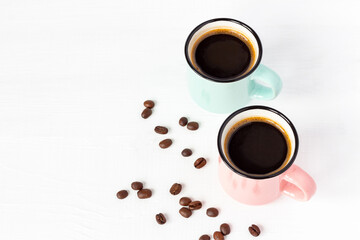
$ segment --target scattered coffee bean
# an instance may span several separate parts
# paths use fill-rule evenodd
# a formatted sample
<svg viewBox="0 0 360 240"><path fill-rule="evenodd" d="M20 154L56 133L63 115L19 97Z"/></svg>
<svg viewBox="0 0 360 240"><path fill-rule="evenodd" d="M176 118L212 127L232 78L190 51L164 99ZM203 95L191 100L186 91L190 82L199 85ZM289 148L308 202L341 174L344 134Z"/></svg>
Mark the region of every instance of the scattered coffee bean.
<svg viewBox="0 0 360 240"><path fill-rule="evenodd" d="M225 236L229 234L230 234L230 231L231 233L230 227L227 223L223 223L222 225L221 223L220 229L221 233Z"/></svg>
<svg viewBox="0 0 360 240"><path fill-rule="evenodd" d="M198 239L201 240L210 240L210 236L205 234L203 235Z"/></svg>
<svg viewBox="0 0 360 240"><path fill-rule="evenodd" d="M166 219L164 215L161 213L157 214L156 215L156 219L157 223L161 225L166 223Z"/></svg>
<svg viewBox="0 0 360 240"><path fill-rule="evenodd" d="M134 190L141 190L143 187L143 183L139 182L135 182L131 183L131 188Z"/></svg>
<svg viewBox="0 0 360 240"><path fill-rule="evenodd" d="M198 129L199 128L199 124L196 122L189 122L187 125L187 129L194 131Z"/></svg>
<svg viewBox="0 0 360 240"><path fill-rule="evenodd" d="M152 114L152 110L149 108L145 108L141 114L141 117L145 119L146 119Z"/></svg>
<svg viewBox="0 0 360 240"><path fill-rule="evenodd" d="M156 126L154 130L156 133L161 134L167 134L168 133L168 129L166 127L160 126Z"/></svg>
<svg viewBox="0 0 360 240"><path fill-rule="evenodd" d="M148 108L152 109L154 107L155 103L151 100L147 100L143 103L146 108Z"/></svg>
<svg viewBox="0 0 360 240"><path fill-rule="evenodd" d="M183 207L179 210L179 212L183 217L188 218L192 215L192 212L189 208Z"/></svg>
<svg viewBox="0 0 360 240"><path fill-rule="evenodd" d="M205 166L206 164L206 159L201 157L202 158L198 158L194 163L194 167L198 169L199 169Z"/></svg>
<svg viewBox="0 0 360 240"><path fill-rule="evenodd" d="M128 195L128 191L126 190L122 190L118 192L117 193L117 198L119 199L123 199L127 197Z"/></svg>
<svg viewBox="0 0 360 240"><path fill-rule="evenodd" d="M172 140L170 139L164 139L166 140L162 140L159 144L160 147L164 149L167 148L172 145Z"/></svg>
<svg viewBox="0 0 360 240"><path fill-rule="evenodd" d="M151 197L152 195L152 191L148 189L142 189L138 191L137 194L138 198L142 199L146 199Z"/></svg>
<svg viewBox="0 0 360 240"><path fill-rule="evenodd" d="M224 240L224 237L222 233L218 231L216 231L215 233L214 231L213 238L216 240Z"/></svg>
<svg viewBox="0 0 360 240"><path fill-rule="evenodd" d="M183 197L179 200L179 204L182 206L187 206L191 203L191 199L187 197Z"/></svg>
<svg viewBox="0 0 360 240"><path fill-rule="evenodd" d="M190 210L196 210L201 209L202 205L203 204L199 201L193 201L188 205Z"/></svg>
<svg viewBox="0 0 360 240"><path fill-rule="evenodd" d="M259 236L261 232L258 226L254 224L252 224L248 229L251 235L255 237Z"/></svg>
<svg viewBox="0 0 360 240"><path fill-rule="evenodd" d="M188 119L185 117L181 117L179 121L179 125L184 126L186 126L188 122Z"/></svg>
<svg viewBox="0 0 360 240"><path fill-rule="evenodd" d="M170 189L170 193L173 195L177 195L181 192L182 188L182 185L178 183L174 183L171 187Z"/></svg>
<svg viewBox="0 0 360 240"><path fill-rule="evenodd" d="M187 148L183 149L185 150L182 150L181 154L183 155L181 156L188 157L192 155L192 150L191 150Z"/></svg>
<svg viewBox="0 0 360 240"><path fill-rule="evenodd" d="M217 217L219 213L217 209L215 208L208 208L206 212L207 216L212 217Z"/></svg>

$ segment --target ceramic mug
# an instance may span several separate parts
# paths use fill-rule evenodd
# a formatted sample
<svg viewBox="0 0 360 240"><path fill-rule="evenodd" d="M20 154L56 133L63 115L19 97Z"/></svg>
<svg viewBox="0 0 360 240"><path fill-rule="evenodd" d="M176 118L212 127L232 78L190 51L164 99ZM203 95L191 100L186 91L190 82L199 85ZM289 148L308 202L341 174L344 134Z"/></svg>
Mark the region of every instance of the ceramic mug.
<svg viewBox="0 0 360 240"><path fill-rule="evenodd" d="M285 115L278 111L272 108L264 106L251 106L237 110L226 119L222 125L218 135L218 149L220 154L218 171L220 182L226 193L236 200L242 203L252 205L259 205L268 203L276 199L282 194L290 197L296 200L303 201L307 201L312 197L316 190L316 185L312 177L299 167L293 164L297 155L299 144L298 136L295 127ZM246 173L233 164L226 154L225 138L231 129L239 122L245 119L254 117L267 118L279 125L286 132L289 137L290 153L289 159L281 169L270 174L259 175Z"/></svg>
<svg viewBox="0 0 360 240"><path fill-rule="evenodd" d="M259 38L255 31L247 25L237 20L226 18L217 18L205 22L196 27L190 34L187 39L185 45L185 57L190 67L188 79L188 85L191 96L196 103L206 110L217 113L229 113L246 105L250 99L255 99L270 100L276 97L280 92L282 85L280 77L273 71L260 63L262 55L262 46ZM227 29L243 36L250 41L254 49L253 63L244 74L232 79L217 79L202 72L196 65L195 61L191 56L197 46L198 40L208 32L217 29Z"/></svg>

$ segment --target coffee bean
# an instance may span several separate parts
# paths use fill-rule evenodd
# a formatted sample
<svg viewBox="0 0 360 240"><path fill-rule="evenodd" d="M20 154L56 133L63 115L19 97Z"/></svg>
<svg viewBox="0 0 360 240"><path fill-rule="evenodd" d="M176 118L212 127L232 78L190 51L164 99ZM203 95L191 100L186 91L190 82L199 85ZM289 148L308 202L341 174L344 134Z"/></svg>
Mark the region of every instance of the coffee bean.
<svg viewBox="0 0 360 240"><path fill-rule="evenodd" d="M254 224L252 224L248 229L251 235L255 237L259 236L261 232L258 226Z"/></svg>
<svg viewBox="0 0 360 240"><path fill-rule="evenodd" d="M174 183L171 187L170 189L170 193L173 195L177 195L181 192L182 188L182 185L178 183Z"/></svg>
<svg viewBox="0 0 360 240"><path fill-rule="evenodd" d="M183 207L179 210L179 212L183 217L188 218L192 215L192 212L189 208Z"/></svg>
<svg viewBox="0 0 360 240"><path fill-rule="evenodd" d="M145 119L146 119L152 114L152 110L149 108L145 108L141 114L141 117Z"/></svg>
<svg viewBox="0 0 360 240"><path fill-rule="evenodd" d="M161 134L167 134L168 133L168 129L166 127L160 126L156 126L154 130L156 133Z"/></svg>
<svg viewBox="0 0 360 240"><path fill-rule="evenodd" d="M224 236L225 236L231 233L230 227L227 223L223 223L222 225L221 223L220 230Z"/></svg>
<svg viewBox="0 0 360 240"><path fill-rule="evenodd" d="M151 197L152 195L152 191L148 189L142 189L138 191L137 194L138 198L142 199L146 199Z"/></svg>
<svg viewBox="0 0 360 240"><path fill-rule="evenodd" d="M143 183L139 182L135 182L131 183L131 188L134 190L141 190L143 187Z"/></svg>
<svg viewBox="0 0 360 240"><path fill-rule="evenodd" d="M193 201L188 205L190 210L196 210L201 209L202 205L203 204L199 201Z"/></svg>
<svg viewBox="0 0 360 240"><path fill-rule="evenodd" d="M164 148L163 149L167 148L172 145L172 140L170 139L166 139L162 140L159 144L160 148Z"/></svg>
<svg viewBox="0 0 360 240"><path fill-rule="evenodd" d="M157 214L156 215L156 219L157 223L161 225L166 223L166 219L164 215L161 213Z"/></svg>
<svg viewBox="0 0 360 240"><path fill-rule="evenodd" d="M128 191L126 190L122 190L118 192L117 193L117 198L119 199L123 199L127 197L128 195Z"/></svg>
<svg viewBox="0 0 360 240"><path fill-rule="evenodd" d="M187 206L191 203L191 199L187 197L183 197L179 200L179 204L182 206Z"/></svg>
<svg viewBox="0 0 360 240"><path fill-rule="evenodd" d="M199 124L196 122L189 122L187 125L187 129L194 131L198 129L199 128Z"/></svg>
<svg viewBox="0 0 360 240"><path fill-rule="evenodd" d="M205 234L206 235L202 235L199 239L200 240L210 240L210 236Z"/></svg>
<svg viewBox="0 0 360 240"><path fill-rule="evenodd" d="M181 152L182 156L187 157L191 156L192 154L192 150L191 150L187 148L186 148Z"/></svg>
<svg viewBox="0 0 360 240"><path fill-rule="evenodd" d="M188 122L188 119L185 117L181 117L179 121L179 125L184 126L186 126Z"/></svg>
<svg viewBox="0 0 360 240"><path fill-rule="evenodd" d="M217 217L219 213L217 209L215 208L208 208L206 212L207 216L212 217Z"/></svg>
<svg viewBox="0 0 360 240"><path fill-rule="evenodd" d="M146 108L148 108L152 109L154 107L155 103L151 100L147 100L143 103Z"/></svg>
<svg viewBox="0 0 360 240"><path fill-rule="evenodd" d="M216 231L215 233L214 231L213 238L216 240L224 240L224 237L222 233L218 231Z"/></svg>
<svg viewBox="0 0 360 240"><path fill-rule="evenodd" d="M194 163L194 167L198 169L199 169L205 166L206 164L206 159L201 157L202 158L198 158Z"/></svg>

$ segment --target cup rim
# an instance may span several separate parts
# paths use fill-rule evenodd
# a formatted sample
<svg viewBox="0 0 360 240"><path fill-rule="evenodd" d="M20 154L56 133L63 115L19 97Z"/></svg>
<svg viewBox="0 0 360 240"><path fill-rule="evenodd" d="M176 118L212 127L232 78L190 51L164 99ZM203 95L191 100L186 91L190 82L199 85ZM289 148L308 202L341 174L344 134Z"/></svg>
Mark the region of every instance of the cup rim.
<svg viewBox="0 0 360 240"><path fill-rule="evenodd" d="M206 21L200 24L192 30L187 39L185 43L185 57L189 66L199 75L204 78L215 82L226 83L235 82L245 78L255 71L259 65L262 57L262 45L260 39L255 31L249 26L241 21L230 18L215 18ZM251 32L255 38L257 42L259 50L258 56L257 60L251 70L245 74L233 79L222 79L209 76L206 75L198 71L192 64L190 58L187 53L187 49L191 39L196 32L202 27L208 24L217 21L227 21L236 23L244 27Z"/></svg>
<svg viewBox="0 0 360 240"><path fill-rule="evenodd" d="M219 153L222 160L232 171L244 177L254 179L266 179L275 177L285 172L294 162L298 152L299 142L298 135L294 125L293 124L284 114L277 110L273 108L265 106L259 105L252 105L254 106L250 106L242 108L234 112L229 116L226 119L221 126L218 135L217 144ZM294 142L295 147L294 152L291 158L286 166L279 171L269 175L253 175L238 171L238 170L231 165L225 156L225 155L222 148L221 141L221 137L224 131L224 129L228 122L234 117L240 113L245 111L252 110L253 109L260 109L270 111L280 116L281 117L288 123L292 130L294 135L295 143Z"/></svg>

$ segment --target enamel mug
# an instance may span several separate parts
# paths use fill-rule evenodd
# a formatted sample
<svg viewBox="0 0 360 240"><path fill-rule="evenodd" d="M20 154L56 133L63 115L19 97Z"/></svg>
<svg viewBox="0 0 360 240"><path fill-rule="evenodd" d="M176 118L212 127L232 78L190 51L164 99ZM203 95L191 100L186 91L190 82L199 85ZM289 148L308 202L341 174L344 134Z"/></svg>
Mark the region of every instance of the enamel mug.
<svg viewBox="0 0 360 240"><path fill-rule="evenodd" d="M282 87L282 83L280 77L273 71L264 65L260 64L263 51L261 43L259 38L255 31L247 25L237 20L226 18L217 18L205 22L196 27L187 38L185 46L185 56L189 66L188 73L188 85L191 97L199 106L208 111L216 113L229 113L244 106L252 99L270 100L276 97L279 93ZM197 65L195 59L192 57L200 39L209 32L219 29L226 29L242 36L252 45L253 50L252 63L244 74L235 77L231 79L222 79L210 76L201 71Z"/></svg>
<svg viewBox="0 0 360 240"><path fill-rule="evenodd" d="M273 201L282 195L285 195L299 201L307 201L312 197L316 190L316 185L312 177L301 168L294 164L297 154L299 146L299 141L297 132L291 121L282 113L272 108L264 106L249 106L236 111L225 120L220 129L218 136L218 148L220 156L218 162L218 171L220 182L226 193L239 202L251 205L259 205L268 203ZM226 137L229 131L233 131L234 126L245 119L254 118L265 118L277 123L286 133L289 138L290 151L288 159L280 169L270 174L250 174L237 167L232 161L227 154Z"/></svg>

